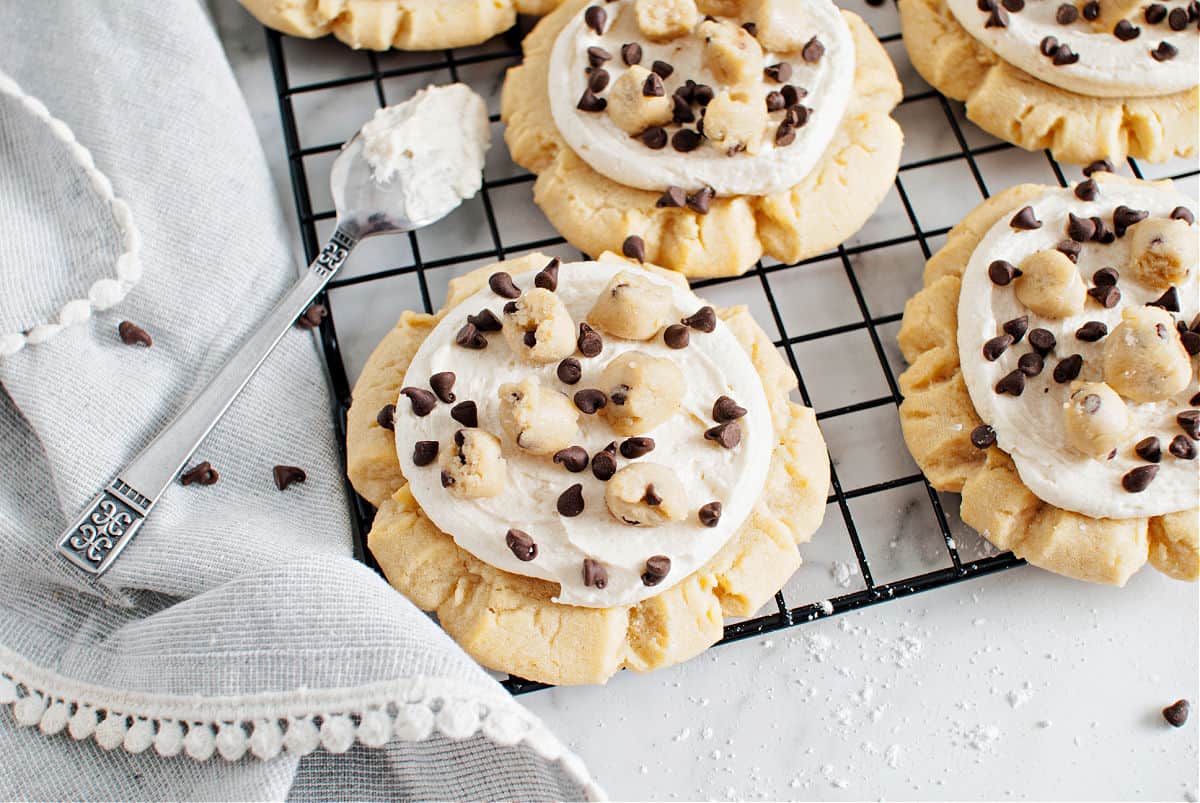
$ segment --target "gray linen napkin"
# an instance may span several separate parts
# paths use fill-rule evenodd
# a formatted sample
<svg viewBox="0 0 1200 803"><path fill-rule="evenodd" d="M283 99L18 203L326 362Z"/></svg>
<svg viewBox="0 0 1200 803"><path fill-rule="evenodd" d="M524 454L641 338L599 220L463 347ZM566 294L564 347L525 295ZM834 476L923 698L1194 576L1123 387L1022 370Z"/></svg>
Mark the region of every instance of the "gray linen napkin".
<svg viewBox="0 0 1200 803"><path fill-rule="evenodd" d="M450 641L433 622L351 557L347 506L322 369L311 333L291 331L197 454L221 472L215 486L172 487L114 568L93 586L51 549L64 525L226 360L295 274L286 232L250 118L204 10L197 1L29 3L8 10L0 55L0 380L0 669L0 798L581 798L601 795L580 762ZM145 327L155 341L150 349L120 343L116 325L127 318ZM274 464L301 465L309 479L282 492L271 481ZM79 166L93 158L98 173Z"/></svg>

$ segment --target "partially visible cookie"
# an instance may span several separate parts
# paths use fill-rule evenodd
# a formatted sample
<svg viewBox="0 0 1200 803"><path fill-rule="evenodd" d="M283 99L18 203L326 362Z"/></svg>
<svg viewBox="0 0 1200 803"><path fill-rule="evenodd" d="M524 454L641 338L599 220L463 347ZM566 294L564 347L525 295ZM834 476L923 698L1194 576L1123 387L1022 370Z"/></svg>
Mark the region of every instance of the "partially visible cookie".
<svg viewBox="0 0 1200 803"><path fill-rule="evenodd" d="M1195 580L1200 573L1200 548L1197 543L1197 454L1200 443L1200 387L1196 375L1200 341L1200 286L1194 250L1196 202L1176 193L1169 182L1141 182L1101 173L1066 190L1025 184L998 194L967 215L925 267L924 288L907 303L898 341L910 367L900 376L902 431L913 456L936 489L962 493L962 519L1000 549L1010 549L1033 564L1077 579L1121 585L1146 561L1175 579ZM1184 255L1168 285L1136 269L1152 250ZM1139 229L1167 234L1139 237Z"/></svg>
<svg viewBox="0 0 1200 803"><path fill-rule="evenodd" d="M518 14L543 14L553 9L560 0L239 0L262 24L293 36L316 38L331 34L354 49L387 50L393 48L416 51L463 47L478 44L512 27Z"/></svg>
<svg viewBox="0 0 1200 803"><path fill-rule="evenodd" d="M1101 159L1122 160L1130 156L1160 163L1174 156L1192 156L1197 150L1200 93L1196 53L1197 14L1192 3L1175 0L1152 4L1128 4L1127 15L1112 19L1115 0L1096 2L1101 17L1086 18L1081 3L1021 2L1013 3L967 0L899 0L904 42L914 66L925 79L946 96L965 102L967 117L991 134L1028 150L1049 149L1056 159L1082 165ZM967 15L970 33L954 10Z"/></svg>

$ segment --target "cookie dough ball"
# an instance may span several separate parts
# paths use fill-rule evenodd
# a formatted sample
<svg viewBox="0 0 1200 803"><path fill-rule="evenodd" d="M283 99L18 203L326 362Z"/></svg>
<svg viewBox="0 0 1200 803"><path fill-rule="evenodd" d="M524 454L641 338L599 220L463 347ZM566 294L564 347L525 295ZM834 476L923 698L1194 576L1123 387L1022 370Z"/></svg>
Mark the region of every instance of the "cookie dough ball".
<svg viewBox="0 0 1200 803"><path fill-rule="evenodd" d="M655 42L667 41L691 33L700 17L695 0L635 0L635 14L638 27L641 33L648 39Z"/></svg>
<svg viewBox="0 0 1200 803"><path fill-rule="evenodd" d="M675 473L665 466L651 463L634 463L618 471L607 484L605 490L605 502L611 514L622 523L632 526L659 526L668 522L685 520L688 512L686 492Z"/></svg>
<svg viewBox="0 0 1200 803"><path fill-rule="evenodd" d="M503 309L503 333L511 349L529 362L540 364L554 362L571 355L575 349L574 324L566 307L556 294L544 288L533 288L512 302L508 302Z"/></svg>
<svg viewBox="0 0 1200 803"><path fill-rule="evenodd" d="M761 81L764 67L764 56L762 48L754 37L742 27L724 22L709 20L699 26L697 33L703 42L702 63L710 71L717 82L727 86L752 86Z"/></svg>
<svg viewBox="0 0 1200 803"><path fill-rule="evenodd" d="M1171 315L1161 308L1145 306L1125 308L1122 313L1122 321L1106 339L1103 354L1103 368L1105 381L1121 395L1136 402L1150 402L1170 398L1182 392L1188 385L1192 372L1191 361L1182 343Z"/></svg>
<svg viewBox="0 0 1200 803"><path fill-rule="evenodd" d="M801 49L808 39L804 25L805 21L801 5L793 0L748 0L744 5L744 14L747 20L755 23L757 30L757 37L763 48L776 53L785 53Z"/></svg>
<svg viewBox="0 0 1200 803"><path fill-rule="evenodd" d="M1092 458L1104 459L1119 445L1129 426L1129 415L1124 400L1105 382L1074 382L1067 402L1064 406L1064 428L1069 443L1080 452Z"/></svg>
<svg viewBox="0 0 1200 803"><path fill-rule="evenodd" d="M616 432L623 435L635 435L647 432L673 415L678 409L685 390L685 379L680 369L670 359L658 358L636 351L632 351L619 355L600 374L600 388L608 395L609 403L602 409L602 413Z"/></svg>
<svg viewBox="0 0 1200 803"><path fill-rule="evenodd" d="M631 272L621 272L616 274L594 304L587 316L587 322L597 329L620 338L643 341L652 338L672 317L673 307L670 289Z"/></svg>
<svg viewBox="0 0 1200 803"><path fill-rule="evenodd" d="M607 109L610 117L617 126L630 135L637 135L649 128L670 123L673 118L673 104L658 76L641 65L633 65L615 81L609 93Z"/></svg>
<svg viewBox="0 0 1200 803"><path fill-rule="evenodd" d="M566 396L552 389L543 387L536 378L530 377L519 383L504 384L499 389L501 426L519 448L533 455L549 455L567 447L578 439L577 409Z"/></svg>
<svg viewBox="0 0 1200 803"><path fill-rule="evenodd" d="M1128 277L1147 286L1164 289L1169 286L1181 283L1197 265L1197 232L1183 220L1166 218L1147 218L1128 228L1126 235L1129 241L1132 262L1126 272Z"/></svg>
<svg viewBox="0 0 1200 803"><path fill-rule="evenodd" d="M460 429L454 435L454 448L446 451L441 464L441 484L453 495L464 499L493 497L502 492L506 482L507 464L502 455L500 441L495 435L479 429Z"/></svg>
<svg viewBox="0 0 1200 803"><path fill-rule="evenodd" d="M707 106L704 121L704 135L716 146L731 154L744 151L750 154L758 153L767 121L767 111L764 103L743 92L733 93L722 89Z"/></svg>
<svg viewBox="0 0 1200 803"><path fill-rule="evenodd" d="M1018 299L1033 312L1046 318L1064 318L1083 311L1087 290L1074 263L1062 252L1052 249L1046 249L1027 256L1020 264L1021 275L1014 280L1015 291Z"/></svg>

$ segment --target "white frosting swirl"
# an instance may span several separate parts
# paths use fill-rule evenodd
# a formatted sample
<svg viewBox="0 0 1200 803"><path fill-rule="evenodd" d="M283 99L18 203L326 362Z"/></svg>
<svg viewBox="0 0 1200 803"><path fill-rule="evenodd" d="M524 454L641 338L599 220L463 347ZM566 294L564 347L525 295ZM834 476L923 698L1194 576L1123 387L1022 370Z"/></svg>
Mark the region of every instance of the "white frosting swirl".
<svg viewBox="0 0 1200 803"><path fill-rule="evenodd" d="M575 386L566 386L555 377L556 364L534 366L515 356L498 333L489 336L489 347L475 352L455 345L455 335L468 315L488 307L499 317L505 300L486 287L447 313L418 350L405 377L405 385L426 388L434 372L454 371L456 401L475 400L481 428L500 436L509 479L501 495L462 501L441 486L437 464L417 468L412 460L416 440L437 440L443 450L452 447L453 433L462 427L449 416L450 405L440 404L426 417L416 417L407 398L399 397L395 421L397 453L402 470L422 511L457 544L488 564L513 573L546 579L560 584L557 602L588 607L628 606L670 588L706 563L742 525L761 494L776 439L762 384L741 344L721 321L709 335L693 331L689 347L675 351L658 342L632 342L605 336L603 353L592 360L579 356L584 376ZM688 519L658 527L630 527L611 517L604 500L605 485L588 470L573 474L547 457L529 456L504 435L500 424L498 387L535 375L544 386L568 393L594 386L602 369L616 356L631 349L675 361L688 381L679 412L644 435L653 437L657 447L640 461L661 463L675 471L688 496ZM640 271L625 260L561 265L557 292L576 322L582 321L611 278L620 271ZM704 438L715 399L729 395L749 412L740 421L744 438L735 449L725 449ZM579 414L580 445L593 455L612 441L622 441L601 416ZM677 318L690 315L703 304L692 292L646 271L648 279L671 289ZM557 497L574 483L582 483L586 508L580 516L566 519L555 510ZM509 527L527 532L538 546L537 557L529 562L519 561L504 543ZM659 585L648 587L640 580L648 557L665 554L671 561L670 573ZM608 570L608 584L603 590L583 585L583 558L598 560ZM699 524L697 509L711 501L721 501L724 510L716 528ZM519 288L532 287L533 273L515 276ZM618 468L633 463L617 455Z"/></svg>
<svg viewBox="0 0 1200 803"><path fill-rule="evenodd" d="M1193 21L1179 31L1172 30L1166 20L1153 25L1146 22L1141 6L1130 16L1129 22L1140 29L1140 35L1128 41L1119 40L1111 31L1098 31L1082 16L1068 25L1059 24L1055 19L1060 0L1026 0L1021 11L1007 13L1007 27L987 27L990 12L978 9L977 0L945 0L955 19L976 39L1006 62L1047 83L1078 94L1099 97L1149 97L1167 95L1195 87L1198 82L1200 34ZM1074 64L1057 65L1040 51L1040 44L1047 35L1053 37L1080 56ZM1172 58L1158 62L1150 53L1165 41L1179 52ZM1179 0L1157 0L1169 10L1186 9L1187 3Z"/></svg>
<svg viewBox="0 0 1200 803"><path fill-rule="evenodd" d="M618 0L602 4L610 20L604 36L599 36L584 23L582 11L568 22L553 46L548 77L551 111L557 128L573 151L596 171L620 184L648 190L663 190L672 185L691 191L709 186L719 195L763 195L783 191L801 182L815 166L837 131L853 88L855 52L851 31L831 0L810 0L802 5L806 15L802 26L806 37L817 36L826 52L815 64L806 63L798 52L787 54L765 53L767 66L786 60L795 70L789 82L808 91L803 103L812 109L807 124L797 130L793 144L776 147L774 137L783 114L771 114L761 148L753 155L744 152L730 155L705 140L697 150L682 154L670 146L654 151L618 127L606 114L580 111L576 106L587 85L588 47L602 47L614 57L603 65L615 82L627 69L619 54L623 43L638 42L645 51L641 64L648 67L657 59L673 65L675 71L663 82L669 96L688 79L719 89L723 88L702 64L702 41L694 35L660 43L648 42L637 28L633 0ZM755 94L763 98L781 85L765 78Z"/></svg>
<svg viewBox="0 0 1200 803"><path fill-rule="evenodd" d="M1198 506L1197 460L1182 460L1167 453L1167 444L1182 432L1175 419L1198 389L1193 358L1193 377L1183 392L1170 400L1142 404L1126 399L1130 425L1112 460L1086 458L1069 445L1063 425L1063 409L1070 391L1070 383L1057 384L1051 373L1060 359L1076 353L1084 357L1080 381L1103 381L1102 360L1105 338L1093 344L1076 339L1075 331L1087 321L1103 321L1111 333L1120 322L1123 307L1145 305L1163 293L1131 281L1122 269L1131 261L1128 235L1108 245L1085 242L1077 262L1079 273L1088 287L1095 270L1113 266L1122 274L1118 286L1122 295L1119 304L1108 310L1089 298L1082 313L1058 320L1039 317L1018 301L1013 285L997 286L988 278L988 265L999 258L1017 265L1028 255L1064 240L1069 211L1083 217L1100 216L1111 231L1113 209L1121 204L1166 218L1175 207L1183 206L1195 213L1196 203L1166 185L1101 181L1098 197L1092 202L1081 201L1068 189L1053 189L1029 203L1044 225L1036 230L1017 230L1009 224L1015 209L1001 218L979 242L964 272L958 307L958 342L962 371L973 404L980 417L995 430L999 447L1011 455L1022 481L1044 502L1092 517L1118 519L1154 516ZM1030 330L1041 327L1053 333L1058 343L1039 377L1029 378L1022 396L998 395L993 389L999 379L1017 368L1018 357L1032 350L1025 338L992 363L982 357L983 343L1002 333L1003 322L1028 314ZM1121 477L1135 467L1148 465L1132 451L1135 443L1151 435L1159 437L1164 452L1156 478L1143 493L1130 493L1122 488ZM1190 322L1200 307L1197 267L1193 265L1186 280L1178 286L1181 310L1175 319Z"/></svg>

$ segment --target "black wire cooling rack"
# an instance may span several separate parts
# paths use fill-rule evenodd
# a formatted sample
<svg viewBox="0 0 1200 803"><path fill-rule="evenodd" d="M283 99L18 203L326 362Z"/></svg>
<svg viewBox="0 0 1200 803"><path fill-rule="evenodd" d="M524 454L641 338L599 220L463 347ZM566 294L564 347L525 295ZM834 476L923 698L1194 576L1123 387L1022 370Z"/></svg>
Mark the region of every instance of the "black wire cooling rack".
<svg viewBox="0 0 1200 803"><path fill-rule="evenodd" d="M868 338L870 358L850 369L860 374L881 374L885 393L816 411L824 428L851 420L853 416L880 409L891 415L902 399L890 350L901 313L874 314L861 275L861 261L873 254L915 245L923 263L950 228L923 226L912 195L930 183L947 182L946 168L957 165L957 181L952 192L957 217L991 194L981 162L1015 148L983 136L962 118L961 106L922 85L906 94L895 115L906 129L906 158L925 138L950 135L949 149L902 162L894 190L909 230L876 239L860 238L827 253L791 265L759 263L742 277L695 281L694 288L714 293L727 283L757 282L779 338L775 342L797 376L801 400L813 407L812 387L826 379L812 375L796 352L851 333ZM826 520L840 515L862 588L795 605L799 591L787 588L776 593L774 604L754 617L726 624L723 644L1022 565L1023 561L1008 553L963 557L941 496L915 471L845 488L834 454ZM306 257L313 260L319 249L318 226L332 224L334 210L314 207L311 189L327 179L328 160L341 147L341 141L308 144L296 107L298 100L369 86L379 106L405 99L388 96L388 81L403 78L435 83L485 78L495 90L506 69L518 62L525 24L484 47L410 55L392 67L384 54L346 52L342 70L322 79L293 84L291 73L304 63L287 52L290 40L268 29L267 46L275 81L295 205ZM342 445L352 386L338 338L336 289L405 276L416 277L416 292L395 299L395 310L418 306L431 313L431 277L440 270L498 260L526 251L566 245L558 236L517 242L507 239L494 195L504 187L530 186L522 201L532 209L532 175L517 170L500 178L486 172L481 197L490 246L433 258L422 258L420 236L409 234L411 257L379 270L336 279L323 300L330 312L319 328L334 398L336 427ZM928 504L948 566L883 578L875 573L864 542L864 524L855 520L855 505L861 500L906 487L924 489L917 496ZM828 266L840 264L859 319L792 336L781 312L781 290L772 284L787 281L789 294L797 292L790 281L818 264ZM364 544L375 510L347 486L354 505L356 557L378 570ZM1022 173L1033 163L1064 187L1069 179L1049 154L1021 154ZM880 37L904 78L907 59L895 33ZM542 685L511 676L502 683L514 694L539 689ZM915 131L906 126L906 110L924 107ZM1129 159L1128 171L1140 179L1143 167ZM1168 177L1191 178L1200 172L1192 168ZM898 427L880 436L899 438Z"/></svg>

